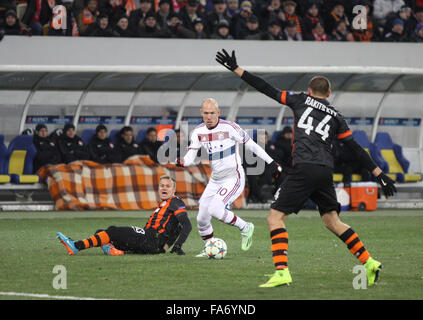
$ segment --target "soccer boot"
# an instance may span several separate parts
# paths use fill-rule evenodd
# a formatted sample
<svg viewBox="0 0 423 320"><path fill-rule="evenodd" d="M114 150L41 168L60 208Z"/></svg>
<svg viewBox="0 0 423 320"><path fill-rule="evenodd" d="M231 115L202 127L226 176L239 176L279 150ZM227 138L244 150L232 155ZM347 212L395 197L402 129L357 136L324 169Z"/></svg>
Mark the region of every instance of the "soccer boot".
<svg viewBox="0 0 423 320"><path fill-rule="evenodd" d="M109 243L107 244L106 244L101 247L104 253L104 254L109 255L124 255L124 251L118 249L113 246L113 244Z"/></svg>
<svg viewBox="0 0 423 320"><path fill-rule="evenodd" d="M241 232L242 242L241 248L245 251L249 250L251 246L253 241L252 236L253 238L254 228L254 224L250 222L249 223L249 227L248 231L244 232Z"/></svg>
<svg viewBox="0 0 423 320"><path fill-rule="evenodd" d="M202 251L198 254L194 257L200 258L207 257L206 250L205 246Z"/></svg>
<svg viewBox="0 0 423 320"><path fill-rule="evenodd" d="M270 287L274 287L284 285L289 286L292 281L292 279L289 271L287 267L283 269L277 270L275 272L266 283L260 285L259 287L266 288Z"/></svg>
<svg viewBox="0 0 423 320"><path fill-rule="evenodd" d="M62 233L58 232L57 233L57 237L61 243L65 246L67 251L68 251L69 255L75 255L75 254L80 251L76 248L73 240L63 235Z"/></svg>
<svg viewBox="0 0 423 320"><path fill-rule="evenodd" d="M378 279L380 269L382 269L382 264L378 261L374 260L373 258L369 257L364 265L364 266L366 270L367 280L368 286L373 286L376 282Z"/></svg>

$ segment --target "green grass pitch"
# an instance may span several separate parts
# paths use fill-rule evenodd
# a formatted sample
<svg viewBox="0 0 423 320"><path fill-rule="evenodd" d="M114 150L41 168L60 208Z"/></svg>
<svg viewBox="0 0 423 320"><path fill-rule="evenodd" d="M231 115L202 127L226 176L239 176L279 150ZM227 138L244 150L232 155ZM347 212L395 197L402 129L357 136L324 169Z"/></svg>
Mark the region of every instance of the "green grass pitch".
<svg viewBox="0 0 423 320"><path fill-rule="evenodd" d="M197 300L210 299L229 300L340 299L423 299L423 210L379 210L375 212L341 213L341 219L355 230L372 256L383 263L384 267L377 285L366 290L353 288L353 267L359 264L341 241L324 227L316 211L301 211L299 215L290 217L287 226L289 237L288 261L293 280L292 286L263 289L257 286L267 280L266 274L273 273L269 234L266 222L267 210L239 210L235 213L256 225L253 247L247 252L242 251L239 230L213 219L216 237L224 238L228 246L227 256L222 260L199 259L194 257L202 248L202 241L197 232L194 211L188 212L194 228L184 247L186 256L177 256L169 253L158 255L105 256L98 247L84 251L75 256L69 256L64 247L56 238L57 230L76 240L90 236L95 230L113 225L132 225L143 227L151 212L0 212L0 293L9 292L112 299ZM57 264L66 267L66 289L53 289L53 281L57 274L52 271ZM0 299L33 299L28 296L9 296L0 294Z"/></svg>

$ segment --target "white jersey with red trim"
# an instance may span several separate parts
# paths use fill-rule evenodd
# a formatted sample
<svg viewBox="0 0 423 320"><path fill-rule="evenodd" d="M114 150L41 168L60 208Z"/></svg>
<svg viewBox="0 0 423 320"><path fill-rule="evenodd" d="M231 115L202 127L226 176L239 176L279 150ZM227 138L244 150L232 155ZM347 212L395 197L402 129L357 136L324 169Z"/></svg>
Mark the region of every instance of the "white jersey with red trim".
<svg viewBox="0 0 423 320"><path fill-rule="evenodd" d="M238 151L238 143L245 143L250 140L249 135L237 124L233 122L219 119L218 123L214 128L210 129L203 123L197 126L193 131L191 137L190 150L198 150L203 146L207 151L213 172L212 177L215 179L226 177L236 174L237 168L242 168L242 161Z"/></svg>

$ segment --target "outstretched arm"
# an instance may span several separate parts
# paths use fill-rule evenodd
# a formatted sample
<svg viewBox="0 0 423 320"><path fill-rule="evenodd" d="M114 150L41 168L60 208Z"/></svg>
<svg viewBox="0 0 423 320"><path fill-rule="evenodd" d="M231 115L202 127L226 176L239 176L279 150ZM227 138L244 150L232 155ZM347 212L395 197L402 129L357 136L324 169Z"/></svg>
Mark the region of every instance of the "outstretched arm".
<svg viewBox="0 0 423 320"><path fill-rule="evenodd" d="M261 147L255 142L251 139L249 139L245 144L246 147L260 158L264 160L267 164L270 164L273 160L262 147Z"/></svg>
<svg viewBox="0 0 423 320"><path fill-rule="evenodd" d="M250 73L237 65L236 56L235 58L235 53L233 50L231 56L225 51L227 50L222 49L222 52L217 52L216 57L216 61L221 64L228 69L236 74L244 81L253 87L260 92L273 99L280 103L281 103L281 99L282 91L274 87L267 82L263 79L257 76Z"/></svg>
<svg viewBox="0 0 423 320"><path fill-rule="evenodd" d="M396 188L394 184L395 182L383 173L383 172L374 162L368 153L352 138L341 141L354 153L361 165L374 175L376 179L381 186L382 190L386 197L393 196L397 192Z"/></svg>

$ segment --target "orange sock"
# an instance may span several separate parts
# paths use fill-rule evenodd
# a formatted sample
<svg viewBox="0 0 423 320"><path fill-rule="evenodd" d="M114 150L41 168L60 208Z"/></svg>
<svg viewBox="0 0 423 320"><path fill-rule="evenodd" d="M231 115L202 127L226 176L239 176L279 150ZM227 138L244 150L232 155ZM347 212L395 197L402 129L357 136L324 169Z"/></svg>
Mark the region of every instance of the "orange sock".
<svg viewBox="0 0 423 320"><path fill-rule="evenodd" d="M288 267L287 262L288 262L287 258L288 242L288 234L285 228L279 228L271 231L270 235L271 237L271 244L272 242L271 248L273 257L273 261L276 269L283 269Z"/></svg>
<svg viewBox="0 0 423 320"><path fill-rule="evenodd" d="M81 249L85 249L93 247L97 247L101 246L110 242L110 240L109 236L106 231L101 231L86 239L79 241L74 245L77 247L81 247Z"/></svg>
<svg viewBox="0 0 423 320"><path fill-rule="evenodd" d="M365 263L370 256L368 252L365 248L363 244L358 237L357 233L355 233L353 229L349 228L349 229L345 231L342 235L339 236L342 241L346 244L350 252L363 264Z"/></svg>

